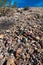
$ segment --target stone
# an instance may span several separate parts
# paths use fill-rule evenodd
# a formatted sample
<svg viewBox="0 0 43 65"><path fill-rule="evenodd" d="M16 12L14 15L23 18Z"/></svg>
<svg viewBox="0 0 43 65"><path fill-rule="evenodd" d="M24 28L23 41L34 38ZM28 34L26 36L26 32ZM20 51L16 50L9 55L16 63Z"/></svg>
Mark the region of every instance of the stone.
<svg viewBox="0 0 43 65"><path fill-rule="evenodd" d="M0 60L3 59L3 56L1 52L0 55Z"/></svg>
<svg viewBox="0 0 43 65"><path fill-rule="evenodd" d="M35 38L38 40L40 40L40 37L38 36Z"/></svg>
<svg viewBox="0 0 43 65"><path fill-rule="evenodd" d="M26 38L22 38L21 41L21 42L26 43L27 39Z"/></svg>
<svg viewBox="0 0 43 65"><path fill-rule="evenodd" d="M29 53L28 55L27 53L26 58L29 59L30 57Z"/></svg>
<svg viewBox="0 0 43 65"><path fill-rule="evenodd" d="M0 39L3 39L4 35L5 34L0 33Z"/></svg>
<svg viewBox="0 0 43 65"><path fill-rule="evenodd" d="M28 31L29 32L26 32L27 37L28 36L32 34Z"/></svg>
<svg viewBox="0 0 43 65"><path fill-rule="evenodd" d="M22 51L22 49L18 48L16 52L16 54L20 54Z"/></svg>
<svg viewBox="0 0 43 65"><path fill-rule="evenodd" d="M11 44L12 42L12 38L11 38L7 40L8 41L6 42Z"/></svg>
<svg viewBox="0 0 43 65"><path fill-rule="evenodd" d="M16 65L13 58L9 58L7 61L7 64L5 65Z"/></svg>
<svg viewBox="0 0 43 65"><path fill-rule="evenodd" d="M9 28L8 30L6 30L7 33L11 33L10 32Z"/></svg>

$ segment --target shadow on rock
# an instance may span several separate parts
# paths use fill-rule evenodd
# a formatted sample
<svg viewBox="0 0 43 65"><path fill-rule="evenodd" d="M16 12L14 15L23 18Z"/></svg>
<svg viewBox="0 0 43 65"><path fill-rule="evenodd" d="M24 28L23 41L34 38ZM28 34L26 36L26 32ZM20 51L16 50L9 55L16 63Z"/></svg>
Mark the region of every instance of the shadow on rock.
<svg viewBox="0 0 43 65"><path fill-rule="evenodd" d="M14 23L12 20L12 22L10 21L5 21L1 23L0 24L0 29L7 29L11 27Z"/></svg>

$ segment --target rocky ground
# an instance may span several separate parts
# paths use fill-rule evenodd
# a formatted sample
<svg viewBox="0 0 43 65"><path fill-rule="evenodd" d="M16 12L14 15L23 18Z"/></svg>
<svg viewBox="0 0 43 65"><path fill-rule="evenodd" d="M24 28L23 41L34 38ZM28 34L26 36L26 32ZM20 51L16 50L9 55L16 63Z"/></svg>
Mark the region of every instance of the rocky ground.
<svg viewBox="0 0 43 65"><path fill-rule="evenodd" d="M43 8L9 8L11 9L5 8L0 8L0 65L43 65Z"/></svg>

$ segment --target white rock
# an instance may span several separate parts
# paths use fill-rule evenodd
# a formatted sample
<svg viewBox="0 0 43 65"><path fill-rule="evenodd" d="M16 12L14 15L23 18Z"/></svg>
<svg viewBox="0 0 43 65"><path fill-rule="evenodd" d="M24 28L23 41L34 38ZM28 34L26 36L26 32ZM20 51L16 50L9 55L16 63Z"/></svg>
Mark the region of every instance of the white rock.
<svg viewBox="0 0 43 65"><path fill-rule="evenodd" d="M3 39L4 35L5 34L0 34L0 39Z"/></svg>
<svg viewBox="0 0 43 65"><path fill-rule="evenodd" d="M2 53L1 55L0 53L0 59L4 58L3 57Z"/></svg>

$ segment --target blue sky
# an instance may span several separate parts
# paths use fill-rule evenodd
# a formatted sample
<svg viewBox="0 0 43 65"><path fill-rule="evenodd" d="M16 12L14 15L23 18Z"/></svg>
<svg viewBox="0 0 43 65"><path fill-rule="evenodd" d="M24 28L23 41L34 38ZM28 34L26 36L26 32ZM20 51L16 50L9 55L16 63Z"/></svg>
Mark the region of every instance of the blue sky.
<svg viewBox="0 0 43 65"><path fill-rule="evenodd" d="M14 1L17 1L17 5L18 7L27 6L41 6L39 7L43 6L43 0L12 0L12 4L14 4Z"/></svg>
<svg viewBox="0 0 43 65"><path fill-rule="evenodd" d="M20 7L31 6L29 7L34 6L41 6L39 7L43 6L43 0L12 0L12 3L10 4L14 5L15 1L17 6L18 7ZM8 5L11 0L6 0L7 1L6 4ZM4 0L3 0L3 1L4 1Z"/></svg>

